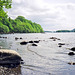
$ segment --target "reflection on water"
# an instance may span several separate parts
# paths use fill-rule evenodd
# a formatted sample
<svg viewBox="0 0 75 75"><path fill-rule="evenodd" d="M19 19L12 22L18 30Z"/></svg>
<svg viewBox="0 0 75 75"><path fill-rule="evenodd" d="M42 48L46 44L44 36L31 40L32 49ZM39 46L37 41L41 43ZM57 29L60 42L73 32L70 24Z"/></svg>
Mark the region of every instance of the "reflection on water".
<svg viewBox="0 0 75 75"><path fill-rule="evenodd" d="M5 49L9 49L16 50L21 56L24 61L24 63L25 64L21 65L21 70L18 68L16 69L19 69L20 70L19 72L23 75L75 75L75 65L70 65L67 63L71 62L75 62L75 55L73 56L69 56L68 53L70 52L70 48L75 47L75 33L47 33L43 34L39 33L31 33L27 34L8 34L0 35L0 36L4 37L3 36L7 37L6 39L4 38L0 38L0 46L4 48ZM32 46L31 43L29 43L25 45L20 45L20 42L25 41L37 41L35 40L40 40L40 42L35 44L39 45L37 46ZM58 40L52 41L54 40L50 39L50 37L55 37L60 39L62 40ZM64 43L66 44L61 46L63 47L59 47L58 43ZM17 70L15 71L15 70L16 68L13 68L13 72L14 74L14 70L15 72L15 74L13 75L17 75L17 71L19 70ZM24 39L19 39L15 40L15 37L21 38L21 37ZM3 72L4 71L0 71L2 74ZM6 69L5 73L7 71Z"/></svg>

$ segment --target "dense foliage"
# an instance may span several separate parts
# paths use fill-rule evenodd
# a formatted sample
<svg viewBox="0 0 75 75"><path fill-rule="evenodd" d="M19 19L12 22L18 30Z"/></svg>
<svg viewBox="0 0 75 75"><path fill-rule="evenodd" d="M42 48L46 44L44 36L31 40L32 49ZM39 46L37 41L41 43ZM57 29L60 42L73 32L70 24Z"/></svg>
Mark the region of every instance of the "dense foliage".
<svg viewBox="0 0 75 75"><path fill-rule="evenodd" d="M6 14L5 16L7 17L2 18L2 20L0 22L0 26L4 25L2 26L5 27L3 26L7 26L9 29L9 33L14 33L12 32L17 33L37 33L44 32L42 28L39 24L35 23L34 23L31 21L26 19L22 16L19 16L15 19L14 20L9 17L8 19ZM3 33L1 32L6 33L7 32L8 34L8 31L5 30L1 31L2 29L1 30L2 27L0 27L0 33Z"/></svg>
<svg viewBox="0 0 75 75"><path fill-rule="evenodd" d="M4 7L8 9L8 8L12 8L11 7L12 0L0 0L0 21L4 18L5 18L6 13L5 13L3 9Z"/></svg>
<svg viewBox="0 0 75 75"><path fill-rule="evenodd" d="M39 24L34 23L31 21L26 19L22 16L19 16L15 19L14 20L9 17L9 19L7 14L3 9L4 7L8 9L8 8L12 8L11 7L12 0L0 0L0 33L13 33L11 32L18 33L37 33L44 32L42 28Z"/></svg>
<svg viewBox="0 0 75 75"><path fill-rule="evenodd" d="M8 33L9 31L9 30L8 26L4 25L0 25L0 33Z"/></svg>

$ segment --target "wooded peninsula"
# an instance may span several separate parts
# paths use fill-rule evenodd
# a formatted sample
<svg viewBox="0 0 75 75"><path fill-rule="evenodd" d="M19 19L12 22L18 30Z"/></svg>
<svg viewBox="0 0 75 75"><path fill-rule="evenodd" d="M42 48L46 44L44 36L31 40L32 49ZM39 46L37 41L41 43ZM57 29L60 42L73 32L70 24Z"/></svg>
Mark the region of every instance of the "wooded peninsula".
<svg viewBox="0 0 75 75"><path fill-rule="evenodd" d="M8 8L6 9L11 8L12 2L12 0L0 0L0 33L40 33L44 32L43 29L40 24L38 24L34 22L34 23L30 20L25 19L25 17L21 16L19 16L15 19L11 19L4 10L3 8Z"/></svg>

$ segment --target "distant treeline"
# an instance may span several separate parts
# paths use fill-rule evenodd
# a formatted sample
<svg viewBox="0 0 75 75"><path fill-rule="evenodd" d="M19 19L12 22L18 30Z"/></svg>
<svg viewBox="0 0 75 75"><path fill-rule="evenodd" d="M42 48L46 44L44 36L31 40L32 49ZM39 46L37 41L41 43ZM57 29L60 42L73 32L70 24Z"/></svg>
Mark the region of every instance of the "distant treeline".
<svg viewBox="0 0 75 75"><path fill-rule="evenodd" d="M71 30L58 30L55 32L75 32L75 29Z"/></svg>
<svg viewBox="0 0 75 75"><path fill-rule="evenodd" d="M26 19L22 16L19 16L15 19L14 20L9 17L8 19L7 16L3 18L2 19L0 22L0 33L37 33L44 32L42 28L39 24L35 23L34 23L31 21Z"/></svg>

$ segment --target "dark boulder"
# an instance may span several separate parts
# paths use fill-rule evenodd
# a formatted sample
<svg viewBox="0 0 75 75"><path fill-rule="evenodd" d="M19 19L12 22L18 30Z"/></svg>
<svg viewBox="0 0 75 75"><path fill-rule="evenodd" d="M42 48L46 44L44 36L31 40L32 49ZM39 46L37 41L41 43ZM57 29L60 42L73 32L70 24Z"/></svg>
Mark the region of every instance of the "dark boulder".
<svg viewBox="0 0 75 75"><path fill-rule="evenodd" d="M68 55L75 55L74 52L69 52Z"/></svg>
<svg viewBox="0 0 75 75"><path fill-rule="evenodd" d="M29 41L29 43L34 43L34 41Z"/></svg>
<svg viewBox="0 0 75 75"><path fill-rule="evenodd" d="M37 44L32 44L32 46L37 46Z"/></svg>
<svg viewBox="0 0 75 75"><path fill-rule="evenodd" d="M20 39L23 39L21 36Z"/></svg>
<svg viewBox="0 0 75 75"><path fill-rule="evenodd" d="M75 51L75 47L74 47L70 49L73 51Z"/></svg>
<svg viewBox="0 0 75 75"><path fill-rule="evenodd" d="M9 65L14 64L13 66L19 64L20 64L21 60L22 60L21 57L16 51L12 50L0 49L0 65L5 65L9 64L7 65L11 64Z"/></svg>
<svg viewBox="0 0 75 75"><path fill-rule="evenodd" d="M19 43L22 45L25 45L29 43L25 41L24 41Z"/></svg>

